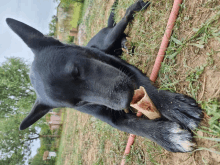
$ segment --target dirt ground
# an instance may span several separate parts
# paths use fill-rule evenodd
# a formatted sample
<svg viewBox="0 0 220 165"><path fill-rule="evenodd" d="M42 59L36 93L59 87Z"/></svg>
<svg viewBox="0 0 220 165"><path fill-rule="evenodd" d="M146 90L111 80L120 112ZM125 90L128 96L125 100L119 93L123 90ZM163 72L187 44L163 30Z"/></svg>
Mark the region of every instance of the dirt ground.
<svg viewBox="0 0 220 165"><path fill-rule="evenodd" d="M205 64L207 61L207 53L210 53L212 50L216 52L213 55L214 62L212 66L210 66L206 67L204 72L201 78L201 80L203 84L203 90L200 91L197 97L198 99L196 100L205 100L213 98L219 97L220 90L219 86L220 80L220 42L214 38L209 40L208 41L207 45L206 43L204 49L198 49L198 48L194 46L190 46L186 49L179 55L178 56L177 60L177 64L181 66L181 71L179 72L185 72L183 65L183 55L187 60L186 62L189 67L194 68L198 66L201 66L201 64ZM210 8L208 9L204 7L197 7L202 5L205 1L206 0L192 0L190 1L185 2L187 10L188 10L187 15L185 14L187 17L191 17L191 21L190 19L181 24L179 31L179 38L181 38L185 36L192 36L192 27L196 28L203 23L204 23L209 19L215 14L216 14L216 11L212 11ZM184 82L181 82L179 90L183 93ZM220 3L219 2L214 5L220 5Z"/></svg>
<svg viewBox="0 0 220 165"><path fill-rule="evenodd" d="M195 68L202 65L207 63L207 55L211 52L216 52L212 54L213 63L206 67L199 80L201 84L201 87L196 95L197 101L202 101L210 99L215 98L219 99L220 89L219 87L220 83L220 42L214 38L208 40L203 49L193 46L189 46L179 53L176 59L176 65L180 66L176 71L176 78L179 82L176 89L178 93L187 94L185 87L189 85L185 81L186 77L184 73L188 71L188 68L185 67L185 63L188 67ZM182 11L182 13L186 19L181 25L177 31L175 28L175 33L178 34L178 39L184 38L188 37L188 38L192 37L192 27L198 28L198 26L205 22L213 16L217 11L211 9L213 8L207 8L201 5L207 3L208 0L192 0L190 1L185 1L185 9L187 12ZM163 155L156 157L156 160L159 164L164 165L180 164L181 165L204 165L202 164L216 165L220 164L220 155L206 150L198 151L191 153L172 153L164 150ZM91 135L87 135L93 142L93 147L89 149L88 155L84 155L84 160L89 162L95 160L95 156L94 152L98 152L96 139L91 139ZM215 142L206 140L201 138L199 139L195 139L197 146L206 148L210 149L214 151L218 149L212 146L215 145ZM152 55L152 60L142 71L148 76L150 75L154 62L156 56L156 52L154 57ZM109 0L106 6L105 18L108 19L109 13L114 0ZM84 44L83 40L85 37L84 35L85 31L83 25L79 29L80 33L79 34L80 45ZM140 142L144 139L141 137L137 137L134 146L135 148L138 147L142 148L146 147ZM111 144L107 142L105 146L105 151L106 153L110 152ZM202 132L201 130L196 133L200 136L208 136L207 134ZM143 60L138 64L142 65L144 63L145 57L140 57L139 60ZM206 116L202 124L203 125L207 126L207 122L208 118ZM213 7L220 4L220 2L213 1ZM146 13L144 13L145 21L149 21ZM81 120L82 124L86 122L85 118ZM138 37L132 34L131 34L130 38ZM149 164L153 164L150 161ZM166 16L168 19L169 15ZM122 15L124 14L122 10ZM158 83L160 84L160 80Z"/></svg>

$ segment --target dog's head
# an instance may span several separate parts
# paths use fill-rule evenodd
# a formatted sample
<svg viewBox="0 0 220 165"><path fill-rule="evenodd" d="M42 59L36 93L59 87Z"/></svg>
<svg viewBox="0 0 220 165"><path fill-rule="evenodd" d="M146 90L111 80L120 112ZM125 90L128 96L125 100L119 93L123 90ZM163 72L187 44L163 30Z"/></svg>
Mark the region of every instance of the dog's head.
<svg viewBox="0 0 220 165"><path fill-rule="evenodd" d="M123 69L123 64L120 60L95 49L84 47L66 45L51 37L45 37L42 33L31 27L23 23L7 17L6 22L10 27L27 45L33 52L35 57L31 67L30 78L37 95L37 98L33 108L30 113L21 124L20 129L22 130L28 127L34 123L47 113L51 109L57 107L69 107L76 108L80 106L83 106L88 103L103 105L116 110L120 110L128 107L132 98L134 89L134 85L130 80L129 76L124 73Z"/></svg>

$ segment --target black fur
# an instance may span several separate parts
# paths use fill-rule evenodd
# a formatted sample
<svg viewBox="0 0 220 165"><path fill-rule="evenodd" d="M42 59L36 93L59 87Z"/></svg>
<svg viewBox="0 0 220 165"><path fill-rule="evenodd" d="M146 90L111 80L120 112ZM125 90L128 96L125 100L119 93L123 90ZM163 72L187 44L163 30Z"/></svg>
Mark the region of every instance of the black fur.
<svg viewBox="0 0 220 165"><path fill-rule="evenodd" d="M37 95L37 99L33 108L29 115L25 118L20 127L21 130L25 129L34 123L46 114L51 108L62 107L69 107L94 116L120 130L148 138L156 142L167 150L175 152L188 152L193 150L193 143L191 143L192 136L189 130L197 127L201 119L202 112L193 99L180 94L159 90L151 84L149 78L136 68L117 57L121 52L114 51L121 48L121 41L123 41L125 36L124 31L129 21L133 20L133 14L142 9L146 9L149 4L139 0L135 4L131 5L127 10L125 15L119 23L115 24L113 18L115 13L111 12L108 23L108 27L104 28L95 36L91 40L86 47L66 45L50 37L46 37L41 33L35 29L23 23L10 18L5 19L7 23L14 32L21 37L24 42L30 47L34 54L35 58L31 68L30 78ZM149 120L137 117L131 112L127 114L122 110L128 108L133 96L134 90L141 86L144 87L157 108L161 113L164 118L153 120Z"/></svg>

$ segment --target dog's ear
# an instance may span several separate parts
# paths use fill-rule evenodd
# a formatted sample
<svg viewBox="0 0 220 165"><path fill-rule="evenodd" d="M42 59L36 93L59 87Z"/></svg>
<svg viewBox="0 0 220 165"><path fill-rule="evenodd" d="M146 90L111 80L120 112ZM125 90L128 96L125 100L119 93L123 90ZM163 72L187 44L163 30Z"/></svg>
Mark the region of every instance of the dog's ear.
<svg viewBox="0 0 220 165"><path fill-rule="evenodd" d="M6 21L8 25L31 49L35 51L38 51L47 46L58 45L58 46L62 45L62 43L55 39L51 37L45 37L42 33L35 29L19 21L9 18L7 18Z"/></svg>
<svg viewBox="0 0 220 165"><path fill-rule="evenodd" d="M48 113L50 109L51 109L53 108L46 105L39 103L39 102L37 99L30 113L22 122L20 126L20 130L23 130L27 128L33 124L38 120L43 117L46 113Z"/></svg>

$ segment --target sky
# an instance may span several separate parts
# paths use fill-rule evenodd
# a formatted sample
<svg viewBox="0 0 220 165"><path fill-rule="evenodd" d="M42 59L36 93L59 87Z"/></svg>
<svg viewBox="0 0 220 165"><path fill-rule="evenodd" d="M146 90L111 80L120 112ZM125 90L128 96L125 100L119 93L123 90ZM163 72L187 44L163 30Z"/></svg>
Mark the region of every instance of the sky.
<svg viewBox="0 0 220 165"><path fill-rule="evenodd" d="M38 30L44 34L48 34L49 32L49 24L51 20L53 15L56 15L56 8L58 4L53 2L53 0L5 0L1 2L0 9L0 62L1 64L4 60L5 62L5 57L20 57L22 58L30 64L33 60L34 57L32 52L31 51L21 39L10 29L6 23L5 19L8 18L12 18L18 20L27 24L33 27Z"/></svg>
<svg viewBox="0 0 220 165"><path fill-rule="evenodd" d="M44 34L49 34L49 24L51 20L53 15L56 15L56 8L58 4L53 2L53 0L5 0L1 1L0 10L0 64L6 60L5 56L6 57L20 57L24 59L28 64L31 64L34 58L33 54L23 41L11 30L6 23L6 18L12 18L18 20L27 24L33 27L38 30ZM32 145L32 153L30 157L33 157L37 152L37 150L40 146L40 140L36 140Z"/></svg>

